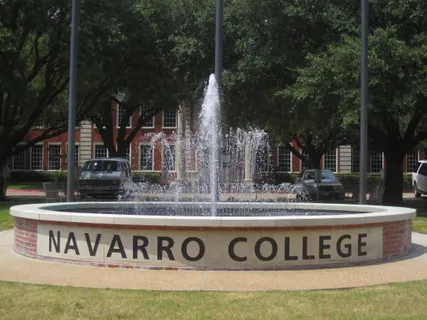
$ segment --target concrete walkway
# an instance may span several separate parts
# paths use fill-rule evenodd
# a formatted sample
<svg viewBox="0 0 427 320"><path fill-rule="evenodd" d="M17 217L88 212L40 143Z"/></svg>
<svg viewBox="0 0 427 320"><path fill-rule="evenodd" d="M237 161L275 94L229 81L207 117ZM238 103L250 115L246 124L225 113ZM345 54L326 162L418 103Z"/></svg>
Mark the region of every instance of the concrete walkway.
<svg viewBox="0 0 427 320"><path fill-rule="evenodd" d="M164 271L133 269L119 269L86 266L80 265L37 260L20 256L13 251L13 230L0 232L0 281L9 281L38 284L98 288L110 288L156 290L170 290L181 291L185 290L206 291L258 291L281 290L309 290L357 287L399 282L413 281L427 279L427 235L413 233L413 250L411 254L400 260L384 263L357 267L309 270L269 271Z"/></svg>

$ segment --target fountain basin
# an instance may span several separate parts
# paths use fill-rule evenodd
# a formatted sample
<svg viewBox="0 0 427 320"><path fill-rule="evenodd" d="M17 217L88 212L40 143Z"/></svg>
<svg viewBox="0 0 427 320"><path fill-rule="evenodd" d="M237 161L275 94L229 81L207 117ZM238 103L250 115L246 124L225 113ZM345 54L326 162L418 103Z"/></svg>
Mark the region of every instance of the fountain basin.
<svg viewBox="0 0 427 320"><path fill-rule="evenodd" d="M157 269L236 269L257 270L311 268L347 266L384 261L404 256L411 251L412 220L415 216L415 209L382 206L304 203L217 203L218 210L256 210L277 212L282 210L285 215L297 210L306 210L310 215L240 216L221 216L213 217L200 215L182 216L172 216L157 214L164 208L174 207L185 212L196 213L210 207L210 203L123 202L119 205L115 202L77 202L73 203L37 204L14 206L10 210L15 226L15 251L20 254L38 259L87 264L98 266ZM157 215L137 215L113 213L113 208L122 209L141 207L156 208ZM318 209L327 214L317 215Z"/></svg>

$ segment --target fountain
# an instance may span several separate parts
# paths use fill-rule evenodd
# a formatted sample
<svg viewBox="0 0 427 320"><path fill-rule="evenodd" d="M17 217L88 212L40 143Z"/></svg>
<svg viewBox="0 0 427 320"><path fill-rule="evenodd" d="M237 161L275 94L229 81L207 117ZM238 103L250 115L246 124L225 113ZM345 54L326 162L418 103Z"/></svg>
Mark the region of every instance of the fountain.
<svg viewBox="0 0 427 320"><path fill-rule="evenodd" d="M221 190L219 182L219 154L221 147L219 136L218 93L215 77L211 75L200 116L201 122L199 135L180 143L185 146L194 140L201 159L207 159L208 175L199 177L203 183L195 186L176 184L174 189L175 195L174 201L145 201L137 200L122 202L84 202L22 205L13 207L9 210L14 218L15 232L15 252L37 259L115 267L161 269L204 269L249 270L282 269L348 266L388 260L408 254L411 249L412 218L416 215L414 209L379 206L315 203L279 202L233 202L219 201ZM242 167L242 152L246 156L253 150L263 148L264 132L257 130L245 132L239 129L225 138L230 142L223 147L236 166L237 175L243 179L242 191L251 191L255 157L249 156ZM180 197L183 192L202 195L208 193L209 200L183 201ZM138 191L161 190L158 186L141 185ZM285 186L289 193L296 186ZM153 142L163 137L153 137ZM202 155L206 151L209 157Z"/></svg>

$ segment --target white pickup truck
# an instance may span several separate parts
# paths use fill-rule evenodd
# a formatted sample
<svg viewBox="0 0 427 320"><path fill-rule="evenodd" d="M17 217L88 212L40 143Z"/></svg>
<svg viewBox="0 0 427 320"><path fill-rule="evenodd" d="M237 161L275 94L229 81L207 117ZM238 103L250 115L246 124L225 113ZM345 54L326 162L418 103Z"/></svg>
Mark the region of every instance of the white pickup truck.
<svg viewBox="0 0 427 320"><path fill-rule="evenodd" d="M423 194L427 194L427 160L422 160L424 161L419 161L418 166L418 168L412 174L412 184L414 192L415 197L420 197L422 193Z"/></svg>

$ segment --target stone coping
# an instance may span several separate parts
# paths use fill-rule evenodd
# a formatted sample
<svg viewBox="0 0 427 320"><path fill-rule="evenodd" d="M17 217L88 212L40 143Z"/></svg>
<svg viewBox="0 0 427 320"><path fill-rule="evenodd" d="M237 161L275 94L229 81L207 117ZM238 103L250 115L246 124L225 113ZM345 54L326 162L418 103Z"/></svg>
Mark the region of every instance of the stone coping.
<svg viewBox="0 0 427 320"><path fill-rule="evenodd" d="M161 216L87 213L75 212L63 212L59 210L84 209L110 209L117 206L118 202L74 202L67 203L31 204L14 206L10 208L10 214L15 217L44 221L57 222L82 223L102 225L123 225L146 226L176 227L233 228L263 227L301 227L324 226L357 225L399 221L413 219L416 215L416 209L400 207L319 203L291 203L223 202L217 203L217 208L252 208L275 209L282 208L286 210L299 209L312 210L351 211L349 214L313 216L265 216L255 217L229 216L225 217L197 216ZM210 207L212 203L202 202L124 202L119 204L122 208L132 208L137 205L155 208L179 206L183 208L190 207Z"/></svg>

